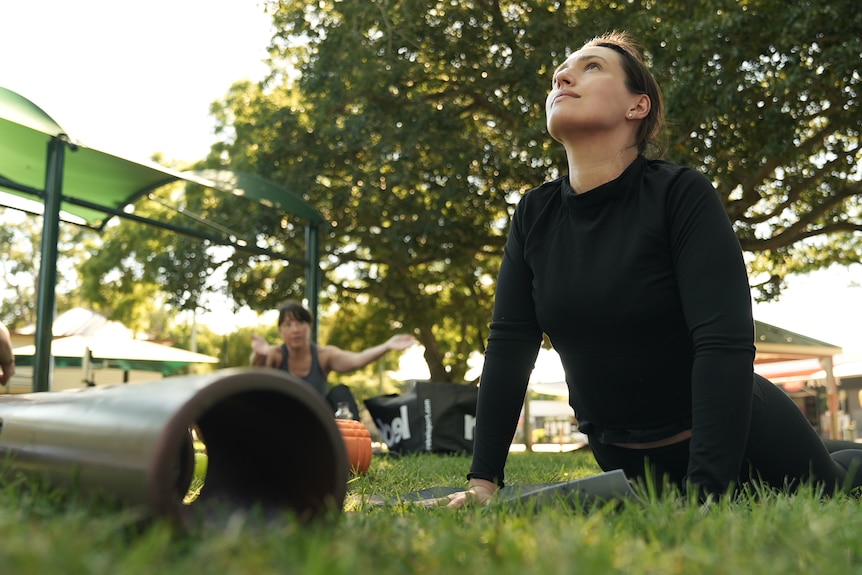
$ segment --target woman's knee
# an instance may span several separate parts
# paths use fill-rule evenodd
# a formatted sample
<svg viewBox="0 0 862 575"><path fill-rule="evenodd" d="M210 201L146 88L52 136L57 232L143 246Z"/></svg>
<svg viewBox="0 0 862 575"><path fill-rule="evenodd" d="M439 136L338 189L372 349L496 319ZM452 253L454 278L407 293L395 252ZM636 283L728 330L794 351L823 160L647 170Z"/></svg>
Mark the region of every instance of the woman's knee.
<svg viewBox="0 0 862 575"><path fill-rule="evenodd" d="M862 487L862 446L858 449L854 448L837 451L831 454L833 461L843 470L844 476L839 487L848 491Z"/></svg>

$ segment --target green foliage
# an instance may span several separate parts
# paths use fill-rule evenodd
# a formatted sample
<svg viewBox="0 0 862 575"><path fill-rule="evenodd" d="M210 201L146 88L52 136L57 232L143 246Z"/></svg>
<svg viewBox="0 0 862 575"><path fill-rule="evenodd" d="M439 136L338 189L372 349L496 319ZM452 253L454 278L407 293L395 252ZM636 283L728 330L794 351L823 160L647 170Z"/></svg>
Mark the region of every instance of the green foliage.
<svg viewBox="0 0 862 575"><path fill-rule="evenodd" d="M0 321L11 328L19 328L36 322L36 283L41 263L41 219L29 216L21 212L0 206L0 257ZM92 232L74 225L61 223L59 227L57 268L57 309L61 312L81 304L77 286L79 278L74 265L83 258L85 253L84 246L95 236Z"/></svg>
<svg viewBox="0 0 862 575"><path fill-rule="evenodd" d="M564 170L562 150L545 134L543 104L552 68L590 37L611 29L626 29L639 39L665 91L669 120L667 146L669 159L701 169L714 179L746 250L761 299L777 296L787 275L859 259L859 217L858 87L862 18L849 2L806 2L789 8L774 2L722 2L693 7L689 2L564 3L530 2L321 2L285 0L268 4L277 32L272 42L273 74L264 85L239 84L214 108L224 142L214 147L210 161L259 173L300 192L333 224L323 241L325 301L374 309L375 326L402 325L415 332L426 349L433 379L460 380L468 352L482 349L508 215L522 191ZM832 33L835 20L842 19L842 34Z"/></svg>
<svg viewBox="0 0 862 575"><path fill-rule="evenodd" d="M251 363L251 335L255 333L264 336L266 332L249 328L241 328L225 335L216 335L208 331L207 340L212 343L206 345L206 349L217 350L217 353L203 352L220 358L219 367L248 367ZM270 334L270 341L277 341L277 335ZM200 334L197 339L201 342L202 338Z"/></svg>
<svg viewBox="0 0 862 575"><path fill-rule="evenodd" d="M707 3L641 0L623 2L469 1L464 2L271 0L265 4L276 29L270 46L272 74L264 83L238 82L212 109L219 139L203 165L245 171L266 177L305 198L330 224L321 234L323 307L339 319L330 336L345 347L360 348L378 343L392 330L413 332L425 348L432 380L461 381L470 352L483 350L493 299L494 284L511 209L524 191L566 170L563 150L545 132L544 101L553 68L589 38L612 29L626 29L639 40L665 92L668 119L666 147L669 160L697 168L713 179L746 252L758 299L777 298L788 276L861 259L862 220L858 96L862 55L862 14L851 0L813 0L788 4L767 0L723 0ZM304 293L304 267L228 250L213 250L209 242L121 225L106 234L105 247L93 254L85 296L127 318L135 314L121 310L123 302L161 301L177 310L205 309L210 291L222 293L236 305L263 311ZM183 193L159 193L161 203L144 214L188 224L188 214L199 215L198 222L279 254L304 254L305 222L240 198L218 196L191 187Z"/></svg>
<svg viewBox="0 0 862 575"><path fill-rule="evenodd" d="M179 311L204 307L203 297L206 292L216 287L208 284L208 278L219 270L218 255L207 242L154 226L132 221L123 221L109 227L103 234L100 243L91 248L91 257L81 265L83 279L82 290L90 301L103 307L112 318L132 321L131 313L124 313L122 309L127 301L146 301L161 293L167 304ZM194 213L196 217L217 219L205 211L214 193L190 186L185 189L168 186L149 196L157 201L146 203L136 210L137 215L169 225L173 224L192 228L184 214Z"/></svg>
<svg viewBox="0 0 862 575"><path fill-rule="evenodd" d="M634 2L622 11L616 26L631 26L643 40L665 92L670 120L669 159L699 168L714 180L745 251L751 252L750 267L755 282L762 282L760 300L776 296L785 277L837 264L857 262L862 258L862 179L859 128L862 45L862 16L852 1L816 1L786 4L767 0L748 2L726 0L699 5L663 2L644 10Z"/></svg>
<svg viewBox="0 0 862 575"><path fill-rule="evenodd" d="M823 502L808 490L793 497L765 492L759 496L720 503L706 510L671 496L581 511L558 505L534 510L525 505L453 510L406 505L372 506L367 502L370 495L393 498L432 486L465 484L468 457L423 454L397 458L375 457L368 474L349 481L346 511L334 521L301 525L288 516L264 519L238 513L226 521L209 521L184 534L162 523L141 523L138 515L123 509L76 499L42 488L15 483L0 488L0 559L4 574L55 573L188 575L200 573L245 574L303 573L307 575L404 574L451 575L485 573L599 573L626 574L755 573L766 575L805 573L836 575L862 572L862 555L858 542L862 536L858 500L841 497ZM507 475L516 484L570 480L598 472L588 451L569 454L511 454Z"/></svg>
<svg viewBox="0 0 862 575"><path fill-rule="evenodd" d="M0 228L0 244L7 247L0 252L0 272L5 281L3 296L0 300L0 320L7 326L25 325L35 322L36 292L35 279L38 275L38 256L40 229L35 229L31 222L17 217L15 225L11 225L12 221L8 210L0 208L5 223Z"/></svg>
<svg viewBox="0 0 862 575"><path fill-rule="evenodd" d="M303 75L298 86L285 81L269 93L247 84L237 85L220 108L218 117L232 122L229 145L213 148L222 162L257 172L304 193L333 226L324 240L326 298L342 308L361 306L373 309L376 326L402 325L415 332L426 349L432 380L449 381L462 379L470 351L482 349L512 196L537 182L536 168L549 164L543 153L541 84L519 82L542 71L550 62L518 49L515 17L498 22L472 5L453 5L445 16L424 15L420 5L381 10L375 3L342 3L306 19L318 6L299 2L274 7L274 18L280 31L272 49L281 61L297 62ZM301 51L308 59L298 57L291 37L299 34L312 39ZM529 98L507 93L515 81L533 93Z"/></svg>

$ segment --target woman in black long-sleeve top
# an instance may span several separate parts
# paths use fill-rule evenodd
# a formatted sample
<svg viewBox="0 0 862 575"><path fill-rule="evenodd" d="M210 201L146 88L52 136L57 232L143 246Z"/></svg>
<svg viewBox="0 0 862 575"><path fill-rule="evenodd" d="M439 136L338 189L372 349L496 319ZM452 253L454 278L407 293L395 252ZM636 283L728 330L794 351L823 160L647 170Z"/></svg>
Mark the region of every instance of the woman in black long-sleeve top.
<svg viewBox="0 0 862 575"><path fill-rule="evenodd" d="M459 507L469 501L486 502L504 482L504 467L533 365L544 333L562 358L574 413L602 470L623 469L631 480L642 478L649 472L684 489L696 488L701 495L719 495L755 476L778 488L813 479L827 488L862 485L862 473L847 477L854 461L862 466L862 449L830 454L799 409L780 389L752 372L755 352L750 288L739 242L713 185L699 172L644 156L661 128L663 117L660 89L627 34L613 33L591 40L556 69L546 104L548 132L567 149L568 175L530 190L520 201L513 217L498 279L495 306L480 385L473 457L468 490L449 497L448 506Z"/></svg>

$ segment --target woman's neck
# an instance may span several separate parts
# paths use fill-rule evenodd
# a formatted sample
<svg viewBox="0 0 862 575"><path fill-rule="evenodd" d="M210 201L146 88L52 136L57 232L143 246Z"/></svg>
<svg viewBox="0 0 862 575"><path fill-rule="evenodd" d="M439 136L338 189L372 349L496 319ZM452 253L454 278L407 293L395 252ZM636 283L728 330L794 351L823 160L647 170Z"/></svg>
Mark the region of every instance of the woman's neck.
<svg viewBox="0 0 862 575"><path fill-rule="evenodd" d="M287 348L292 357L300 358L309 356L311 352L311 346L310 342L305 342L302 344L296 346L292 346L284 342Z"/></svg>
<svg viewBox="0 0 862 575"><path fill-rule="evenodd" d="M566 144L570 184L575 193L579 194L594 189L619 177L638 156L638 148L629 146L623 147L618 146L608 147L597 145L586 145Z"/></svg>

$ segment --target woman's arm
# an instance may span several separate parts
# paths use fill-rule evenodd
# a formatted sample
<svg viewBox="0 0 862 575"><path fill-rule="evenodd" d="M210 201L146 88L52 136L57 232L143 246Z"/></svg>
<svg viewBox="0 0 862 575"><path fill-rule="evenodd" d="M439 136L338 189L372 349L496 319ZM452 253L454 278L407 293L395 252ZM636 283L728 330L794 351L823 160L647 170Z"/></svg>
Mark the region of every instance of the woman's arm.
<svg viewBox="0 0 862 575"><path fill-rule="evenodd" d="M11 340L11 336L8 330L4 324L0 323L0 372L0 385L5 386L11 379L15 372L15 358Z"/></svg>
<svg viewBox="0 0 862 575"><path fill-rule="evenodd" d="M542 334L536 319L532 291L533 272L525 260L523 239L525 235L521 228L523 220L523 209L527 199L526 195L517 208L511 224L497 281L493 315L479 388L472 464L468 477L471 481L484 480L502 487L504 483L504 469L525 396L528 382L541 344Z"/></svg>
<svg viewBox="0 0 862 575"><path fill-rule="evenodd" d="M283 362L283 356L279 346L270 346L269 350L268 350L264 360L259 366L275 368L276 369L280 369Z"/></svg>
<svg viewBox="0 0 862 575"><path fill-rule="evenodd" d="M706 492L720 495L736 480L742 463L748 435L753 386L754 334L750 288L740 245L718 195L709 181L697 172L686 171L669 195L669 234L679 290L694 349L694 358L691 377L693 436L691 442L687 480Z"/></svg>
<svg viewBox="0 0 862 575"><path fill-rule="evenodd" d="M272 349L276 349L279 347L271 345L262 336L252 333L251 338L252 356L251 365L255 367L267 366L267 357Z"/></svg>
<svg viewBox="0 0 862 575"><path fill-rule="evenodd" d="M396 334L385 342L358 352L347 351L335 346L319 346L319 359L324 373L331 371L339 373L345 373L359 369L369 364L383 356L390 351L399 351L404 350L416 344L416 339L410 334Z"/></svg>

